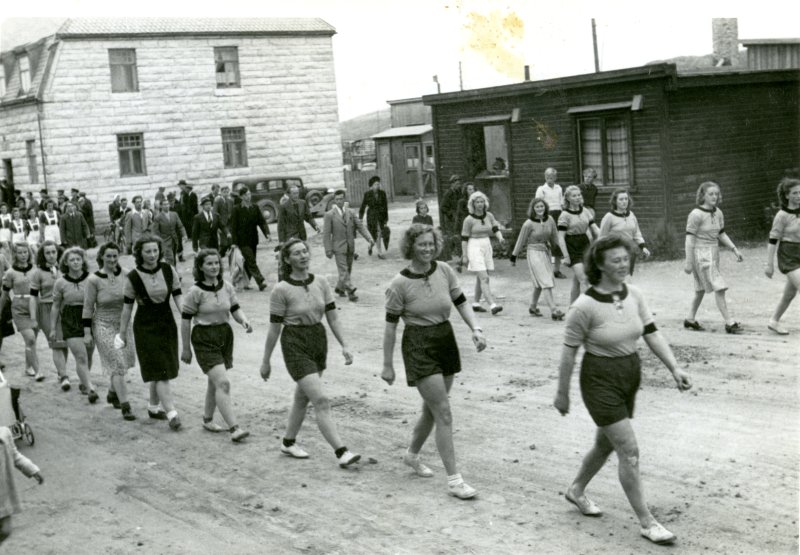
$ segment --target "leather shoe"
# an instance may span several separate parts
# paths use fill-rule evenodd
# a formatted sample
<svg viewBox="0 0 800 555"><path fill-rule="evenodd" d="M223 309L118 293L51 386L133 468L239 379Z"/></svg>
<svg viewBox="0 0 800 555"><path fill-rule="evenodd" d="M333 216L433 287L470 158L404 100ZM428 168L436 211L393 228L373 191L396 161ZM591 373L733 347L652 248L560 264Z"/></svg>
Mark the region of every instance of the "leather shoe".
<svg viewBox="0 0 800 555"><path fill-rule="evenodd" d="M655 521L647 528L641 528L640 532L642 536L654 543L661 545L671 544L675 541L676 537L673 533L663 527L660 523Z"/></svg>

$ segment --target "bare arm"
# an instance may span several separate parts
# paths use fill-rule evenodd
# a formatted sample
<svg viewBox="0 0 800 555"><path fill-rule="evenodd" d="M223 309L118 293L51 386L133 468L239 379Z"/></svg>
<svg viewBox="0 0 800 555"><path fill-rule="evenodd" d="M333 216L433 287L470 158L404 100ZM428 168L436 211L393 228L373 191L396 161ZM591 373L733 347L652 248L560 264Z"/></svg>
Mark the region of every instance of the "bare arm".
<svg viewBox="0 0 800 555"><path fill-rule="evenodd" d="M393 354L396 341L397 322L386 322L385 325L383 343L383 371L380 377L390 385L392 385L395 379L395 373L393 365Z"/></svg>
<svg viewBox="0 0 800 555"><path fill-rule="evenodd" d="M692 273L695 243L695 236L687 232L685 242L685 265L684 269L685 273L690 274Z"/></svg>
<svg viewBox="0 0 800 555"><path fill-rule="evenodd" d="M471 305L467 302L464 302L456 306L456 307L460 315L472 332L472 339L478 352L483 351L486 347L486 341L483 335L483 331L478 324Z"/></svg>
<svg viewBox="0 0 800 555"><path fill-rule="evenodd" d="M573 371L578 348L564 345L562 351L559 368L559 383L557 392L554 403L555 408L563 415L569 414L569 394L571 378Z"/></svg>
<svg viewBox="0 0 800 555"><path fill-rule="evenodd" d="M725 246L731 249L739 262L743 261L743 257L730 238L726 232L724 232L719 235L719 242Z"/></svg>
<svg viewBox="0 0 800 555"><path fill-rule="evenodd" d="M133 304L124 303L120 323L120 334L119 334L123 341L124 341L127 336L128 328L131 316L133 309Z"/></svg>
<svg viewBox="0 0 800 555"><path fill-rule="evenodd" d="M51 339L55 338L56 334L56 330L58 319L60 313L62 302L54 296L53 303L51 308L50 319L50 337Z"/></svg>
<svg viewBox="0 0 800 555"><path fill-rule="evenodd" d="M562 253L562 259L565 265L569 265L571 261L569 257L568 251L566 245L565 239L566 235L566 231L560 230L558 232L558 244L560 249Z"/></svg>
<svg viewBox="0 0 800 555"><path fill-rule="evenodd" d="M190 341L192 325L192 321L189 317L185 319L182 319L181 328L181 335L183 347L181 356L181 360L186 364L190 364L192 360L192 354Z"/></svg>
<svg viewBox="0 0 800 555"><path fill-rule="evenodd" d="M342 353L345 359L345 364L347 365L352 364L353 357L345 343L344 337L338 319L337 315L335 310L327 310L325 313L328 324L337 340L342 348Z"/></svg>
<svg viewBox="0 0 800 555"><path fill-rule="evenodd" d="M770 278L772 278L774 271L774 264L775 256L777 248L777 243L768 243L767 248L767 260L765 266L765 275Z"/></svg>
<svg viewBox="0 0 800 555"><path fill-rule="evenodd" d="M264 381L268 380L271 372L270 359L282 331L282 324L280 323L271 322L269 328L265 344L265 348L260 371L261 376Z"/></svg>
<svg viewBox="0 0 800 555"><path fill-rule="evenodd" d="M248 320L244 312L240 308L233 312L232 315L235 321L244 327L247 333L252 333L253 329Z"/></svg>
<svg viewBox="0 0 800 555"><path fill-rule="evenodd" d="M679 368L678 364L670 347L660 332L656 331L655 332L646 334L643 337L648 346L651 350L671 372L679 390L684 391L690 389L692 385L688 373Z"/></svg>

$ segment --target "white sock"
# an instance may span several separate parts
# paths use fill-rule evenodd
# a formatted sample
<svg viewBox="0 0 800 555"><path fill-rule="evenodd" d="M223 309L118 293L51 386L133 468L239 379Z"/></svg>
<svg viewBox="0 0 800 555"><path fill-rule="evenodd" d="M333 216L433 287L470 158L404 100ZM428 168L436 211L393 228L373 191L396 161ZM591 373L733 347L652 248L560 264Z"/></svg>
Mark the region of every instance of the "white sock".
<svg viewBox="0 0 800 555"><path fill-rule="evenodd" d="M149 404L148 406L148 410L151 412L159 412L161 409L160 405L156 404L156 405Z"/></svg>
<svg viewBox="0 0 800 555"><path fill-rule="evenodd" d="M464 481L460 473L456 473L456 474L448 476L448 485L451 486L456 486L464 482Z"/></svg>
<svg viewBox="0 0 800 555"><path fill-rule="evenodd" d="M418 460L420 456L420 454L418 453L413 453L409 450L411 449L407 449L406 456L412 459Z"/></svg>
<svg viewBox="0 0 800 555"><path fill-rule="evenodd" d="M174 418L178 416L178 412L176 410L172 410L168 412L167 415L168 420L172 420Z"/></svg>

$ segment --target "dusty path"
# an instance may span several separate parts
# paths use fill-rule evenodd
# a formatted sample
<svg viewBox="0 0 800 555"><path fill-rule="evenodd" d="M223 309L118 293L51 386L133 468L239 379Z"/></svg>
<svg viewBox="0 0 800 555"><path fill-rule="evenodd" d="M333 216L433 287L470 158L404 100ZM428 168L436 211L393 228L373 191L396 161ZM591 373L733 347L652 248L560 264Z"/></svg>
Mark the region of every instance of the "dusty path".
<svg viewBox="0 0 800 555"><path fill-rule="evenodd" d="M389 388L380 379L384 284L404 265L397 254L397 239L412 215L412 203L398 203L391 208L394 237L389 261L367 258L363 241L353 275L361 298L358 303L340 302L340 316L357 361L346 368L338 351L332 347L324 380L344 440L365 458L356 470L339 470L310 413L299 439L313 457L303 462L280 457L278 448L293 387L277 352L273 360L274 376L266 385L257 374L268 320L268 295L248 291L240 299L257 332L247 337L237 328L233 394L239 419L253 434L245 445L232 445L226 436L206 433L200 426L205 382L197 366L183 367L174 388L185 427L179 434L145 417L146 393L136 370L128 378L138 422L128 424L107 404L90 405L74 390L65 395L56 387L45 343L40 339L38 349L49 379L40 385L26 382L23 403L36 434L36 446L22 450L41 466L47 482L41 488L17 474L24 511L14 519L14 534L2 547L10 553L663 553L643 540L618 481L614 457L591 486L591 496L606 510L602 519L583 519L562 496L592 438L593 428L573 378L572 413L563 419L552 407L563 324L527 316L529 285L525 263L513 269L500 260L494 288L506 297L503 315L480 318L490 345L485 353L475 354L463 323L453 320L464 362L452 394L457 450L464 477L481 492L476 500L464 503L446 495L444 471L431 438L422 455L437 474L432 480L412 477L400 460L419 406L418 393L404 385L398 351L398 383ZM710 297L698 315L712 330L703 334L681 329L692 282L677 262L640 264L634 281L644 289L660 327L694 377L695 389L686 395L673 388L669 373L647 354L636 419L647 497L657 517L680 536L676 549L686 553L798 553L798 356L800 352L800 304L793 305L784 321L794 334L784 339L767 333L765 323L783 287L783 275L769 282L761 273L765 249L744 251L746 262L739 264L723 255L723 272L730 282L729 304L748 332L736 338L725 334ZM18 335L5 343L2 355L10 369L22 361L22 341ZM320 238L315 236L313 271L334 278L335 265L323 257ZM275 274L270 245L258 252L273 284ZM108 381L97 363L94 375L104 397ZM565 306L569 285L559 280L556 298ZM462 275L462 286L471 292L471 276Z"/></svg>

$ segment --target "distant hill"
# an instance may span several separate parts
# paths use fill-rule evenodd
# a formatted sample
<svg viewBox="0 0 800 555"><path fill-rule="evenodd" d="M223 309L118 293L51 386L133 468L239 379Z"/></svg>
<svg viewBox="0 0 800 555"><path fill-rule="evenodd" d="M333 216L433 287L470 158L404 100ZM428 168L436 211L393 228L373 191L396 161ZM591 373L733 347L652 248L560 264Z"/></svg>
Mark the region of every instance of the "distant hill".
<svg viewBox="0 0 800 555"><path fill-rule="evenodd" d="M373 135L387 129L391 128L391 113L389 108L359 116L339 123L340 132L343 141L351 141L368 138Z"/></svg>
<svg viewBox="0 0 800 555"><path fill-rule="evenodd" d="M34 18L9 18L4 20L0 29L0 51L4 52L20 45L32 42L56 32L61 25L66 21L66 18Z"/></svg>
<svg viewBox="0 0 800 555"><path fill-rule="evenodd" d="M650 65L666 63L674 63L679 72L705 70L711 71L718 70L730 70L734 67L742 69L747 68L747 53L746 49L740 49L738 53L738 59L734 61L732 66L723 66L720 68L714 67L714 54L709 54L698 56L680 56L667 59L648 62L646 65Z"/></svg>

